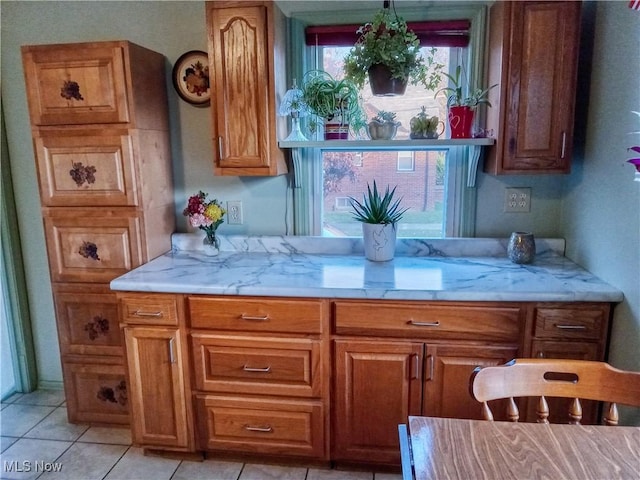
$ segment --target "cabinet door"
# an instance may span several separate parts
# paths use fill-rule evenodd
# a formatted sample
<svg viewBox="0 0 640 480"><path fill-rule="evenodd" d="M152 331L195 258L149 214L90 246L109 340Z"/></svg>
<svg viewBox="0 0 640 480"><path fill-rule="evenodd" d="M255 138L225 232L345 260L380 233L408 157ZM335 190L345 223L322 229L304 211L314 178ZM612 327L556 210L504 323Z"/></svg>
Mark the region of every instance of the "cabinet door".
<svg viewBox="0 0 640 480"><path fill-rule="evenodd" d="M218 173L236 175L271 175L285 172L283 153L277 147L277 136L276 125L279 121L275 112L275 94L278 87L275 83L275 71L284 72L274 66L274 41L274 14L278 11L274 5L252 6L243 6L235 8L215 8L215 2L209 2L207 9L208 14L210 45L210 59L215 96L213 109L214 151ZM276 171L279 167L284 171Z"/></svg>
<svg viewBox="0 0 640 480"><path fill-rule="evenodd" d="M489 366L502 364L518 356L518 346L502 346L480 345L475 346L459 345L428 345L426 351L424 383L424 398L422 414L426 416L431 416L455 418L481 419L481 404L471 397L469 390L469 379L474 368L478 366ZM503 412L504 408L500 404L491 409L495 412Z"/></svg>
<svg viewBox="0 0 640 480"><path fill-rule="evenodd" d="M158 327L125 327L124 331L125 337L131 400L132 422L132 430L134 442L145 446L158 446L180 448L184 449L189 446L189 434L185 393L185 384L183 369L183 346L177 329Z"/></svg>
<svg viewBox="0 0 640 480"><path fill-rule="evenodd" d="M505 25L501 41L506 42L501 67L503 72L499 80L501 84L500 118L499 139L487 165L490 173L569 173L572 153L574 112L579 40L580 2L530 2L496 2L496 10L503 9ZM501 47L492 44L492 55ZM496 112L488 112L490 118Z"/></svg>
<svg viewBox="0 0 640 480"><path fill-rule="evenodd" d="M406 423L408 415L420 415L423 343L336 340L334 345L335 371L335 400L333 424L332 458L338 460L361 461L377 463L400 464L400 455L397 424Z"/></svg>

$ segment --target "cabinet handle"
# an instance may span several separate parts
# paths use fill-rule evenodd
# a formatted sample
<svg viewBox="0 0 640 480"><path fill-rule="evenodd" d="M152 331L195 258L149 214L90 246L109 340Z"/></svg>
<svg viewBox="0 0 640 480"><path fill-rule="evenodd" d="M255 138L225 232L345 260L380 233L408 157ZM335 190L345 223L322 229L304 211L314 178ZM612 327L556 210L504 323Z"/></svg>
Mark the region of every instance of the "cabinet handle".
<svg viewBox="0 0 640 480"><path fill-rule="evenodd" d="M160 318L164 315L162 311L154 312L148 312L137 310L131 314L133 315L131 316L138 317L149 317Z"/></svg>
<svg viewBox="0 0 640 480"><path fill-rule="evenodd" d="M250 431L258 432L267 433L273 432L273 428L269 425L265 426L256 426L246 425L244 426L245 430Z"/></svg>
<svg viewBox="0 0 640 480"><path fill-rule="evenodd" d="M258 316L252 316L244 314L241 314L240 318L243 320L252 321L266 321L270 320L268 315Z"/></svg>
<svg viewBox="0 0 640 480"><path fill-rule="evenodd" d="M564 158L565 156L566 138L566 132L563 131L562 136L562 145L561 154L561 158Z"/></svg>
<svg viewBox="0 0 640 480"><path fill-rule="evenodd" d="M588 328L584 325L580 325L562 324L556 324L555 327L562 330L585 330Z"/></svg>
<svg viewBox="0 0 640 480"><path fill-rule="evenodd" d="M424 379L426 380L424 381L429 381L433 380L434 374L434 360L433 355L429 355L427 356L428 368L428 377Z"/></svg>
<svg viewBox="0 0 640 480"><path fill-rule="evenodd" d="M436 327L440 326L440 322L439 321L431 322L422 322L411 320L410 320L406 323L413 326L428 327Z"/></svg>
<svg viewBox="0 0 640 480"><path fill-rule="evenodd" d="M218 147L219 159L222 159L223 157L223 146L222 142L223 140L221 136L219 136L218 139Z"/></svg>
<svg viewBox="0 0 640 480"><path fill-rule="evenodd" d="M173 364L177 362L175 362L174 349L174 338L171 338L169 341L169 349L170 363Z"/></svg>
<svg viewBox="0 0 640 480"><path fill-rule="evenodd" d="M254 367L250 367L244 364L243 369L243 370L247 372L252 372L269 373L271 369L271 367L270 366L259 368Z"/></svg>
<svg viewBox="0 0 640 480"><path fill-rule="evenodd" d="M414 379L420 379L420 355L416 354L413 354L413 370L411 374L411 378Z"/></svg>

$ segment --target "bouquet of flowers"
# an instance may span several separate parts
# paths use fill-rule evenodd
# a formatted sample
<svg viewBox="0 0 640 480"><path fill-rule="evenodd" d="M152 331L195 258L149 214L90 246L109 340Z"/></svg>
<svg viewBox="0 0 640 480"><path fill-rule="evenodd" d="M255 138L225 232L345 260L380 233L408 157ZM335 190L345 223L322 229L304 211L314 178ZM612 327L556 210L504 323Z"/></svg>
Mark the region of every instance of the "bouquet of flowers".
<svg viewBox="0 0 640 480"><path fill-rule="evenodd" d="M220 204L217 199L207 201L208 194L201 191L197 194L189 197L187 208L184 209L183 214L189 218L189 222L191 226L196 227L202 230L206 233L206 242L217 247L218 245L218 240L216 237L216 230L223 221L226 210Z"/></svg>

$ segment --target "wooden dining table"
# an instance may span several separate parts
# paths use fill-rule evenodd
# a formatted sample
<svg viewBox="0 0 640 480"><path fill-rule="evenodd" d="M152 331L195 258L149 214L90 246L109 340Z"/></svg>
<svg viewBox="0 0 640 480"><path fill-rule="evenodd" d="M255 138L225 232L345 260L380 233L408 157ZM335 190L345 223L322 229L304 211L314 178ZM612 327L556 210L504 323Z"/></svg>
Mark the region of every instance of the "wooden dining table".
<svg viewBox="0 0 640 480"><path fill-rule="evenodd" d="M569 425L501 422L413 416L408 419L408 425L399 425L403 480L436 480L457 479L466 480L485 479L489 480L564 479L587 480L640 479L640 427Z"/></svg>

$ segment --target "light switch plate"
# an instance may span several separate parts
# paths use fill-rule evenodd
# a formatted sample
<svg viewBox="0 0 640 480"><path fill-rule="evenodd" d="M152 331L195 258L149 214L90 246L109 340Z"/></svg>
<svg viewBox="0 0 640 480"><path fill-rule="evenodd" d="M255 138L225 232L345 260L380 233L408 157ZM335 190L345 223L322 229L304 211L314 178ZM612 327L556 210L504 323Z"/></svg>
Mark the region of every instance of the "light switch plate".
<svg viewBox="0 0 640 480"><path fill-rule="evenodd" d="M504 213L528 213L531 209L531 188L527 187L521 188L506 188L505 190Z"/></svg>

